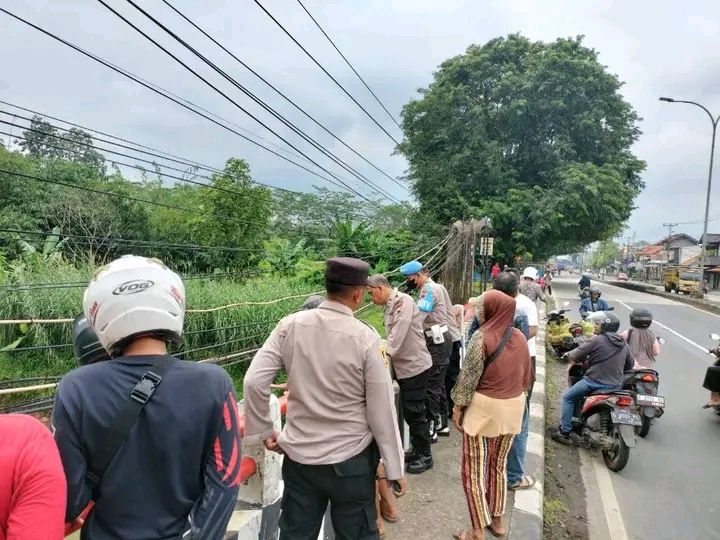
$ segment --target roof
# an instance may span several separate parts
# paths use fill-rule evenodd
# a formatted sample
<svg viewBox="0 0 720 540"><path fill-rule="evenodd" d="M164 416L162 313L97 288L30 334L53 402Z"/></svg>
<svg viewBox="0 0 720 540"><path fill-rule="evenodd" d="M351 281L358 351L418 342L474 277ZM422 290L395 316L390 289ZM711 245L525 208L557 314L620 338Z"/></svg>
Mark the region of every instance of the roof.
<svg viewBox="0 0 720 540"><path fill-rule="evenodd" d="M706 242L712 244L720 243L720 234L708 233L706 238Z"/></svg>
<svg viewBox="0 0 720 540"><path fill-rule="evenodd" d="M693 244L697 244L698 242L696 239L689 235L684 233L677 233L679 234L674 234L666 237L658 241L654 245L658 246L674 242L675 241L683 239L687 240L693 243Z"/></svg>
<svg viewBox="0 0 720 540"><path fill-rule="evenodd" d="M661 258L664 252L664 248L662 246L654 245L648 245L643 248L637 252L637 257L647 257L651 259L656 258Z"/></svg>

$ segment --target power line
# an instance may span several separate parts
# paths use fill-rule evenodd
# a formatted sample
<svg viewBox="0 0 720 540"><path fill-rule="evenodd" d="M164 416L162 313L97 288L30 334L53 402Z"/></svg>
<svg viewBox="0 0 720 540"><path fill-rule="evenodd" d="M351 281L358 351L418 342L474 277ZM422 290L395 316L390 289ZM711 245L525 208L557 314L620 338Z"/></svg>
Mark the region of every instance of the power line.
<svg viewBox="0 0 720 540"><path fill-rule="evenodd" d="M219 42L201 27L180 11L172 4L167 0L162 0L168 7L210 40L259 79L292 106L324 131L376 170L405 190L408 190L407 186L399 182L360 153L315 118L308 113L285 94L261 75L253 68L239 58L231 51Z"/></svg>
<svg viewBox="0 0 720 540"><path fill-rule="evenodd" d="M125 70L111 63L52 33L1 7L0 11L55 40L67 46L89 58L130 79L142 86L225 129L280 158L313 175L339 187L336 182L304 166L231 128L226 125L195 109L168 94L155 85L147 83ZM362 199L375 205L375 203L355 190L345 187L349 191ZM305 159L322 170L328 172L305 154L300 152ZM294 146L290 146L297 150Z"/></svg>
<svg viewBox="0 0 720 540"><path fill-rule="evenodd" d="M247 115L290 147L337 181L344 187L370 203L375 203L354 189L342 179L314 160L284 137L212 83L193 69L177 56L155 40L103 0L97 0L105 7L141 35L173 59L188 71ZM163 26L130 0L127 1L142 12L176 39L235 86L241 89L240 85L206 58Z"/></svg>
<svg viewBox="0 0 720 540"><path fill-rule="evenodd" d="M395 118L358 72L352 64L346 57L303 3L301 0L297 0L299 4L305 12L333 47L374 98L398 128L402 130L402 128ZM167 0L163 0L166 4Z"/></svg>
<svg viewBox="0 0 720 540"><path fill-rule="evenodd" d="M92 193L107 195L113 197L152 205L185 212L203 216L208 216L225 219L245 224L254 224L255 222L244 220L223 214L202 212L202 211L139 198L121 194L73 184L36 176L21 173L4 169L0 169L0 173L2 173L18 177L71 188Z"/></svg>
<svg viewBox="0 0 720 540"><path fill-rule="evenodd" d="M102 135L108 137L149 150L186 161L194 166L207 169L215 172L220 170L166 151L162 150L127 139L99 130L53 116L49 114L1 100L0 103L23 111L69 125L82 130ZM228 121L229 124L233 125L242 131L246 132L292 156L303 159L301 156L288 151L272 142L265 139L261 136L240 126ZM216 117L222 120L220 116L205 109L196 104L176 95L165 89L157 87L176 98L182 100L196 108ZM137 78L149 84L153 84L139 77Z"/></svg>
<svg viewBox="0 0 720 540"><path fill-rule="evenodd" d="M306 48L258 1L260 0L253 0L268 16L305 54L332 80L358 107L397 145L401 144L364 108L349 92L349 91L332 76L312 54L308 52Z"/></svg>
<svg viewBox="0 0 720 540"><path fill-rule="evenodd" d="M74 140L30 127L23 126L2 120L0 120L0 124L4 124L23 129L27 131L44 135L99 151L118 155L150 164L158 167L165 168L179 172L186 173L182 169L148 160L113 150L100 147L95 145ZM244 193L200 182L183 177L173 176L177 180L214 190L242 197L258 199L263 201L263 197L253 193ZM139 166L111 160L109 161L141 170L145 172L158 172L156 171L151 171ZM45 145L59 150L72 152L78 154L78 151L44 143ZM195 173L191 173L195 176L211 180L215 180L211 177ZM27 141L26 137L18 136L14 136L14 138ZM272 189L268 186L252 182L265 187ZM0 131L0 133L13 136L4 132ZM0 109L0 113L5 112ZM160 176L170 176L162 174ZM300 192L291 192L297 194Z"/></svg>
<svg viewBox="0 0 720 540"><path fill-rule="evenodd" d="M394 202L399 202L393 196L352 167L314 139L244 86L220 68L156 18L137 4L132 0L125 0L134 7L170 36L187 49L238 89L269 113L322 153L366 185L370 186L376 192ZM188 69L180 60L116 11L111 9L103 0L99 1L139 33Z"/></svg>

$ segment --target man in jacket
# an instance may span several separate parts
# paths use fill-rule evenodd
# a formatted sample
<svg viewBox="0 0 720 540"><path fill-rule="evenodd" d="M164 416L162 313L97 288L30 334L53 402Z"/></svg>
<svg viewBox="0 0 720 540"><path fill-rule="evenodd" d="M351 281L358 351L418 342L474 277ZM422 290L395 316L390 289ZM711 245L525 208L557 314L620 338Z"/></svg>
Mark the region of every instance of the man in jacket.
<svg viewBox="0 0 720 540"><path fill-rule="evenodd" d="M609 311L610 307L605 299L601 298L602 292L598 287L592 287L590 290L589 297L586 297L581 300L581 304L579 310L582 315L587 315L588 313L604 311Z"/></svg>
<svg viewBox="0 0 720 540"><path fill-rule="evenodd" d="M562 399L562 414L561 423L557 430L552 433L552 438L557 441L566 444L570 442L569 435L572 429L572 419L576 401L581 399L597 390L613 390L622 387L624 372L632 369L634 365L634 360L625 341L617 332L620 326L620 321L617 316L609 312L599 312L589 317L595 325L595 336L566 355L570 362L576 363L587 362L588 366L581 380L564 392Z"/></svg>

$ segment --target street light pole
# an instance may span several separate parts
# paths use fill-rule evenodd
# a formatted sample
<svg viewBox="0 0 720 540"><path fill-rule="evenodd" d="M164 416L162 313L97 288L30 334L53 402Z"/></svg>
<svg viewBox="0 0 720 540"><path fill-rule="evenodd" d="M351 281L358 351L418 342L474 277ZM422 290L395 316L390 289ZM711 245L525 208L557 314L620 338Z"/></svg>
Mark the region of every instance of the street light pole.
<svg viewBox="0 0 720 540"><path fill-rule="evenodd" d="M701 241L701 250L700 265L701 273L698 294L700 297L704 296L704 281L706 257L707 232L709 216L709 210L713 170L714 152L717 128L720 117L713 117L712 113L704 106L693 101L677 100L667 97L660 97L659 100L670 103L681 103L690 104L698 107L705 111L709 118L712 124L712 135L710 159L707 188L704 220L703 235Z"/></svg>

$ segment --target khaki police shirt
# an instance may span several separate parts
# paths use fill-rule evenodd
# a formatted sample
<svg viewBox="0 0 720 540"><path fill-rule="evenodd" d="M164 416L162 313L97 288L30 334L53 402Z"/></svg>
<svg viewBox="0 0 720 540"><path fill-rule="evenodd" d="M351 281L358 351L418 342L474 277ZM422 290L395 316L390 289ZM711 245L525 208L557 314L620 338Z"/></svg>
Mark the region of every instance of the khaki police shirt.
<svg viewBox="0 0 720 540"><path fill-rule="evenodd" d="M397 379L406 379L421 374L432 366L432 360L427 348L424 334L417 307L409 295L394 290L385 306L384 317L384 324L387 336L386 341L387 351L391 358Z"/></svg>
<svg viewBox="0 0 720 540"><path fill-rule="evenodd" d="M332 301L325 301L316 309L295 313L281 320L253 360L244 379L244 403L246 423L246 440L250 442L265 439L274 433L269 414L270 386L279 370L284 368L288 374L288 408L285 427L278 438L279 445L292 460L306 465L326 465L342 462L358 454L375 439L390 480L403 478L404 454L397 423L393 387L389 372L380 354L379 335L355 318L350 308Z"/></svg>
<svg viewBox="0 0 720 540"><path fill-rule="evenodd" d="M452 305L449 294L443 285L430 280L422 287L418 300L418 307L423 328L426 331L436 324L448 326L452 342L459 338L459 333L453 334L454 324L451 311Z"/></svg>

